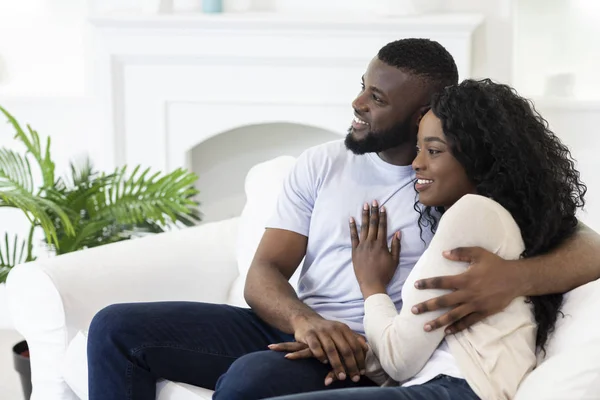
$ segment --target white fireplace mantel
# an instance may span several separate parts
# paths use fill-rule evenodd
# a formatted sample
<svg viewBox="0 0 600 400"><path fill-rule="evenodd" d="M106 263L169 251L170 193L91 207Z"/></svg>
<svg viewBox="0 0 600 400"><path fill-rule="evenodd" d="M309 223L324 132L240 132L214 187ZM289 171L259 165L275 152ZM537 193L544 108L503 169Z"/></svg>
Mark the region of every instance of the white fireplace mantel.
<svg viewBox="0 0 600 400"><path fill-rule="evenodd" d="M104 104L106 117L112 122L115 157L115 164L141 164L164 170L188 165L186 158L191 148L220 133L243 126L277 122L289 122L317 127L344 134L352 116L350 103L359 89L360 78L368 63L382 46L393 40L409 37L426 37L439 41L454 55L461 77L470 76L472 32L482 23L482 15L454 14L392 18L370 16L262 14L213 14L108 16L91 18L95 42L93 84Z"/></svg>

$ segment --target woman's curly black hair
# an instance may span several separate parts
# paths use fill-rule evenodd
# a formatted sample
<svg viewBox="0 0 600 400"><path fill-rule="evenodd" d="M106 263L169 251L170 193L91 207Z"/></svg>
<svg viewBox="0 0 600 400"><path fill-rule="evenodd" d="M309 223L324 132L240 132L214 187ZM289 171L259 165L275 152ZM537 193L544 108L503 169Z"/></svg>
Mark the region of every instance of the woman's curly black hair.
<svg viewBox="0 0 600 400"><path fill-rule="evenodd" d="M549 128L547 123L535 109L530 101L520 96L509 86L495 83L487 79L482 81L466 80L458 85L448 87L432 97L431 110L441 121L444 134L449 141L452 154L461 164L476 187L477 193L495 200L510 212L520 228L525 245L522 257L530 257L546 253L574 233L577 226L576 210L585 205L584 196L588 188L581 181L570 151ZM562 293L530 297L538 327L536 343L543 350L549 334L553 331L563 298ZM421 227L429 226L433 232L437 225L436 214L429 208L416 208L420 213L419 223Z"/></svg>

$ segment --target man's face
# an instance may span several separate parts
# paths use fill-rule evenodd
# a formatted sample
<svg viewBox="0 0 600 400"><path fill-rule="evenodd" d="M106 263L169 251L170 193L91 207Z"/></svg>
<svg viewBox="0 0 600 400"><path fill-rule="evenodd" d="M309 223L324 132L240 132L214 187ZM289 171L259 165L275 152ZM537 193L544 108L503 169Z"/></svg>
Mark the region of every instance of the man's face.
<svg viewBox="0 0 600 400"><path fill-rule="evenodd" d="M362 79L362 87L359 94L352 104L355 115L345 141L346 147L357 155L372 152L380 152L406 144L413 146L415 142L420 107L424 105L426 98L425 88L419 80L408 73L387 64L375 58L370 63Z"/></svg>

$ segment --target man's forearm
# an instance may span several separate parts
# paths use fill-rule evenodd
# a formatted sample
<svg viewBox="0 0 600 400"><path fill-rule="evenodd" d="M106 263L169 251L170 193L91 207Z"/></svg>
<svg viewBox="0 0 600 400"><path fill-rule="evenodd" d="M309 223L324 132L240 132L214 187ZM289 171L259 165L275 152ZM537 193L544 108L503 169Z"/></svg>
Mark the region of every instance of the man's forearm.
<svg viewBox="0 0 600 400"><path fill-rule="evenodd" d="M578 229L573 235L553 251L540 256L520 260L516 268L521 285L521 295L532 296L566 292L587 283L600 278L600 235L579 221Z"/></svg>
<svg viewBox="0 0 600 400"><path fill-rule="evenodd" d="M248 273L244 294L247 302L258 316L269 324L286 333L293 334L295 330L294 327L295 323L304 319L317 318L321 318L319 314L299 300L293 288L288 281L276 267L263 264L254 266Z"/></svg>

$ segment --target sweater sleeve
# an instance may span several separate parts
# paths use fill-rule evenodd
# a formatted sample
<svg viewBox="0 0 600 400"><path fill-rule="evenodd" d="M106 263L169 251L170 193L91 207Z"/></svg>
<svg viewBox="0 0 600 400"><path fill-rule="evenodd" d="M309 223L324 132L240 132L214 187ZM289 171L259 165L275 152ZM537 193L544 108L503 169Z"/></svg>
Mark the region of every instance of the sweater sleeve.
<svg viewBox="0 0 600 400"><path fill-rule="evenodd" d="M415 280L439 276L460 274L468 267L467 263L449 261L442 256L443 251L459 247L478 246L497 254L510 234L514 234L515 230L505 224L506 219L504 213L514 222L506 210L493 200L477 195L467 195L462 198L445 213L441 219L438 229L429 247L412 270L403 288L402 295L403 305L399 314L389 296L385 294L372 295L365 300L365 314L364 323L367 338L372 350L384 371L395 381L402 382L411 378L421 370L445 336L444 327L431 332L424 332L424 325L446 313L450 309L443 309L418 315L412 314L411 309L414 305L451 292L450 290L419 290L414 287Z"/></svg>

